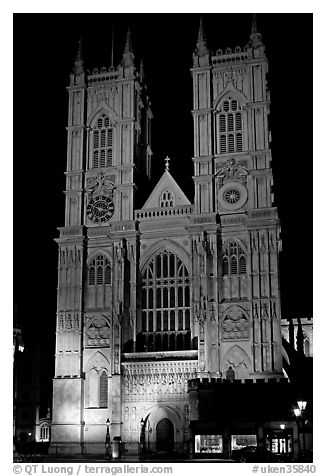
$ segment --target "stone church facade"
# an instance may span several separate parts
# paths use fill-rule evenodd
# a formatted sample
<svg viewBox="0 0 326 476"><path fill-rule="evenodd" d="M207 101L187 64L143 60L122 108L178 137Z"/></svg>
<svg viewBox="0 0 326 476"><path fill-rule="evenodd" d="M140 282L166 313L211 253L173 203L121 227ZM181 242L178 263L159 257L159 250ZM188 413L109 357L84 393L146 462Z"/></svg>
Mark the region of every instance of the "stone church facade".
<svg viewBox="0 0 326 476"><path fill-rule="evenodd" d="M240 379L282 378L281 328L278 256L280 249L280 229L277 211L273 204L270 138L268 119L270 100L266 82L268 64L263 43L254 19L249 42L245 47L210 53L201 23L191 71L193 80L194 170L194 203L190 202L169 171L169 158L162 177L147 198L141 202L138 196L151 174L151 109L141 66L137 69L128 32L122 63L118 66L86 73L80 48L68 88L69 102L65 221L57 241L59 250L55 377L53 383L53 409L51 443L51 452L96 453L104 451L108 418L111 438L119 436L130 451L137 448L143 426L148 447L154 450L185 451L189 444L191 413L188 394L188 381L197 378Z"/></svg>

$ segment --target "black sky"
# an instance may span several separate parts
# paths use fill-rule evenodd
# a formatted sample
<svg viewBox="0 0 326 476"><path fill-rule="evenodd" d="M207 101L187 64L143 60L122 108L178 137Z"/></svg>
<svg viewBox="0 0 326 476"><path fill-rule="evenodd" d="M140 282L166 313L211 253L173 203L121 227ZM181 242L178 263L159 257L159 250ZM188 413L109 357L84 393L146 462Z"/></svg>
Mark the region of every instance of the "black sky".
<svg viewBox="0 0 326 476"><path fill-rule="evenodd" d="M66 89L75 58L79 37L83 38L86 68L109 66L111 62L111 25L114 25L115 48L114 61L115 66L121 61L127 28L131 28L136 62L143 58L154 118L153 125L154 183L164 170L164 156L171 156L170 171L187 195L192 200L192 172L193 136L191 110L192 106L192 83L190 70L198 32L199 14L15 14L14 20L14 299L24 326L26 338L32 343L41 342L45 353L53 356L56 308L57 264L56 227L64 225L64 200L66 156L66 133L68 97ZM281 218L283 249L280 260L281 276L282 316L312 316L312 14L258 14L258 26L262 34L270 64L269 87L271 94L271 114L272 148L275 200ZM220 48L243 46L249 41L251 14L214 14L203 15L208 47L214 51Z"/></svg>

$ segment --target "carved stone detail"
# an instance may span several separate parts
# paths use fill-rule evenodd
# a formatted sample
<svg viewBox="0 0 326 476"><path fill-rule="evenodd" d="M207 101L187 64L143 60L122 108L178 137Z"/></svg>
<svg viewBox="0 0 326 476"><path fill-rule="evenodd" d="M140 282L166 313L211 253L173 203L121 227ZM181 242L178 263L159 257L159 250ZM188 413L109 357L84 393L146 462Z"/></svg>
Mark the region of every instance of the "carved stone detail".
<svg viewBox="0 0 326 476"><path fill-rule="evenodd" d="M226 316L223 320L221 325L222 337L223 340L244 339L249 339L249 332L250 324L248 319L245 315L242 309L238 308L231 308L231 310L227 312Z"/></svg>
<svg viewBox="0 0 326 476"><path fill-rule="evenodd" d="M243 184L246 184L247 178L248 173L246 169L242 166L233 158L222 164L216 164L216 172L220 188L224 184L228 182L238 181Z"/></svg>
<svg viewBox="0 0 326 476"><path fill-rule="evenodd" d="M173 395L177 399L187 400L187 383L189 379L196 378L196 361L188 362L161 362L123 363L123 395L124 401L140 400L149 401L155 401L161 397L166 399L168 395Z"/></svg>
<svg viewBox="0 0 326 476"><path fill-rule="evenodd" d="M80 329L80 314L77 312L71 312L67 313L60 313L58 317L58 325L57 330L60 331L79 331Z"/></svg>
<svg viewBox="0 0 326 476"><path fill-rule="evenodd" d="M87 347L110 347L111 343L111 332L110 323L108 318L102 315L97 315L91 319L85 331L85 343Z"/></svg>
<svg viewBox="0 0 326 476"><path fill-rule="evenodd" d="M112 195L115 188L114 181L115 183L115 176L113 175L103 174L105 173L101 172L96 176L86 178L86 187L89 198L95 195Z"/></svg>

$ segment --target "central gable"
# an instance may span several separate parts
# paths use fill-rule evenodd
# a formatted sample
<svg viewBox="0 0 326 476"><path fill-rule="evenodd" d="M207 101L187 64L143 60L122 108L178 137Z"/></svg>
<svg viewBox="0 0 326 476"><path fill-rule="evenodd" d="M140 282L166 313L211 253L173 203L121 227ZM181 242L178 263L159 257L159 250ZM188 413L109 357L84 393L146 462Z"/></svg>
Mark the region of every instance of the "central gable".
<svg viewBox="0 0 326 476"><path fill-rule="evenodd" d="M186 205L191 205L189 200L169 172L166 169L161 178L153 190L151 194L142 208L143 209L149 209L163 207L170 207Z"/></svg>

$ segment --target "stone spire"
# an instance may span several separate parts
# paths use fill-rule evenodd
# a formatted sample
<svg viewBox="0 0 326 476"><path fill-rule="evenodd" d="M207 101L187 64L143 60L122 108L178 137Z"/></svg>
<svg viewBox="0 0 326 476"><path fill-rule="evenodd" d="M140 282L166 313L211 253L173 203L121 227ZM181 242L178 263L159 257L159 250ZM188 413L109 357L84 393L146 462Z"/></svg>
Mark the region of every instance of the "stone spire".
<svg viewBox="0 0 326 476"><path fill-rule="evenodd" d="M113 69L114 69L114 27L112 23L111 36L111 63L110 68Z"/></svg>
<svg viewBox="0 0 326 476"><path fill-rule="evenodd" d="M255 13L253 13L252 23L251 30L251 34L257 34L257 14Z"/></svg>
<svg viewBox="0 0 326 476"><path fill-rule="evenodd" d="M125 53L123 54L132 53L131 33L131 32L129 27L128 26L126 42L124 52Z"/></svg>
<svg viewBox="0 0 326 476"><path fill-rule="evenodd" d="M201 14L200 19L200 21L196 49L193 55L193 65L196 67L208 66L210 61L209 55L209 51L206 44L206 38L203 23L203 18Z"/></svg>
<svg viewBox="0 0 326 476"><path fill-rule="evenodd" d="M263 45L262 38L261 34L258 32L257 21L257 17L256 13L254 13L252 19L251 31L250 38L250 45L255 48L259 47L259 46Z"/></svg>
<svg viewBox="0 0 326 476"><path fill-rule="evenodd" d="M78 75L84 73L84 69L83 52L82 45L82 41L81 37L78 44L78 48L76 58L74 65L74 74Z"/></svg>
<svg viewBox="0 0 326 476"><path fill-rule="evenodd" d="M295 349L294 338L294 326L292 317L290 317L289 320L289 342L292 348Z"/></svg>
<svg viewBox="0 0 326 476"><path fill-rule="evenodd" d="M297 350L299 354L304 355L304 336L301 321L301 320L298 316L297 321L298 325L297 332Z"/></svg>
<svg viewBox="0 0 326 476"><path fill-rule="evenodd" d="M203 17L201 14L200 19L199 30L198 34L198 38L197 43L201 43L206 41L203 25Z"/></svg>
<svg viewBox="0 0 326 476"><path fill-rule="evenodd" d="M73 70L70 75L70 86L84 86L85 84L85 78L84 59L83 54L82 39L80 38L78 45L78 47L76 57L74 64Z"/></svg>
<svg viewBox="0 0 326 476"><path fill-rule="evenodd" d="M144 65L143 60L141 57L140 66L139 73L141 82L143 82L145 77L144 70Z"/></svg>
<svg viewBox="0 0 326 476"><path fill-rule="evenodd" d="M124 67L128 67L133 66L134 62L134 55L132 49L131 35L130 28L128 28L127 32L127 36L125 46L123 57L123 65Z"/></svg>
<svg viewBox="0 0 326 476"><path fill-rule="evenodd" d="M209 52L206 45L206 39L203 24L203 18L201 14L200 18L200 22L198 34L197 47L197 54L200 56L204 56L204 55L209 53Z"/></svg>

